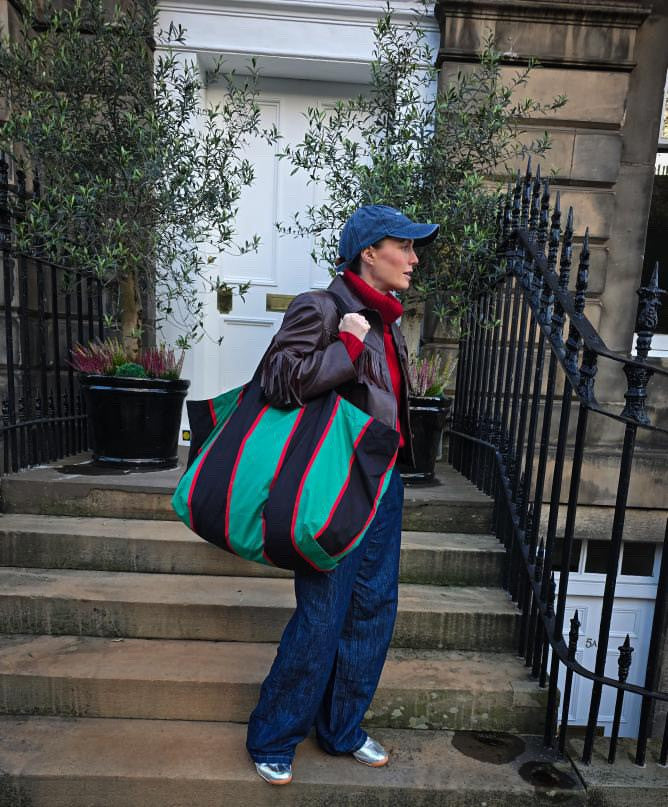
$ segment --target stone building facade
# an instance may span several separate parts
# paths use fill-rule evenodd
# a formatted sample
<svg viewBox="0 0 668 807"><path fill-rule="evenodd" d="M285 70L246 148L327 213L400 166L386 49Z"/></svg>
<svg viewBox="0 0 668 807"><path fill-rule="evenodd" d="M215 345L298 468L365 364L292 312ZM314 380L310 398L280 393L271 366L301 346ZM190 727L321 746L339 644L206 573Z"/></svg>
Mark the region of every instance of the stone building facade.
<svg viewBox="0 0 668 807"><path fill-rule="evenodd" d="M473 62L483 40L492 32L496 47L504 54L504 70L511 72L534 57L541 64L531 73L525 94L544 101L563 93L568 99L566 106L545 118L526 121L527 132L549 131L553 146L542 161L543 174L552 177L552 191L560 190L563 210L572 204L575 214L576 248L588 226L591 242L591 268L586 313L610 349L623 352L632 350L637 299L635 293L640 284L668 64L668 1L641 2L581 2L509 0L439 0L435 6L441 33L439 63L443 85L450 75ZM594 505L610 504L616 473L614 455L621 433L594 425L589 468L583 482L583 499ZM662 507L666 446L645 445L630 498L637 507ZM596 382L597 396L622 410L625 385L622 374L614 368L600 366ZM657 390L654 400L658 422L667 423L668 390ZM656 520L654 539L662 541L664 517Z"/></svg>
<svg viewBox="0 0 668 807"><path fill-rule="evenodd" d="M641 282L645 243L659 139L668 136L663 113L668 62L668 0L641 2L584 0L578 3L561 0L440 0L435 5L441 33L439 60L442 81L472 62L485 37L492 33L496 47L504 54L505 69L511 71L534 56L542 65L532 73L526 93L545 102L561 92L569 98L565 107L549 117L528 122L527 130L549 130L554 145L543 161L544 173L553 175L552 188L560 190L563 208L574 206L576 242L581 241L587 226L591 237L591 275L586 312L610 349L626 353L632 349L637 299L635 293ZM591 541L608 540L617 481L621 431L615 432L608 422L592 430L583 475L578 516L578 535ZM632 541L662 543L666 522L665 477L668 461L668 447L653 440L638 445L624 539ZM602 367L596 382L598 398L621 411L625 386L621 373ZM655 389L653 417L664 426L668 421L668 389ZM580 574L572 577L596 601L595 575ZM664 641L663 687L668 686L668 650ZM653 598L648 585L648 602Z"/></svg>

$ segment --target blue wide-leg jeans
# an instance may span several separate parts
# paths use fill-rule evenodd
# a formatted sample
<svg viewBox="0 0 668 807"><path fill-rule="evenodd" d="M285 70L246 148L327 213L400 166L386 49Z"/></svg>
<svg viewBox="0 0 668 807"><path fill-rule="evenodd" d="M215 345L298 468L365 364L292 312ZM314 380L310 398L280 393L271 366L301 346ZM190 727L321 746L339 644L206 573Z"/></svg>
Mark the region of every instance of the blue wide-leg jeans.
<svg viewBox="0 0 668 807"><path fill-rule="evenodd" d="M358 750L368 738L360 725L376 690L392 635L397 609L398 577L403 499L403 485L399 473L394 469L388 488L360 545L331 572L296 573L294 581L297 607L285 629L272 667L262 686L259 702L248 721L247 749L255 762L291 763L296 748L315 724L318 743L330 754L342 754Z"/></svg>

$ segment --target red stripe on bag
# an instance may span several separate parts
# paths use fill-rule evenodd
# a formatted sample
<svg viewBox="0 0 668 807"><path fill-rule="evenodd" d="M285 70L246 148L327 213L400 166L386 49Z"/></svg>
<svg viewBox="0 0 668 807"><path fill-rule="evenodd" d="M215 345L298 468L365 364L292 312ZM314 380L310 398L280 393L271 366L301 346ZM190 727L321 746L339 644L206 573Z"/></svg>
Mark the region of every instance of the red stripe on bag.
<svg viewBox="0 0 668 807"><path fill-rule="evenodd" d="M283 465L287 451L289 447L294 434L304 414L305 409L302 407L296 418L292 428L285 443L277 464L272 480L269 487L269 491L271 491ZM265 514L263 510L262 515L262 556L272 565L276 565L266 553L265 548L266 522Z"/></svg>
<svg viewBox="0 0 668 807"><path fill-rule="evenodd" d="M264 415L269 409L271 405L267 404L262 408L242 440L237 454L228 485L226 506L224 539L230 551L236 554L232 548L230 541L229 529L230 517L231 498L232 490L236 474L246 443Z"/></svg>
<svg viewBox="0 0 668 807"><path fill-rule="evenodd" d="M209 408L212 420L212 421L214 428L217 424L217 417L213 403L213 399L209 399Z"/></svg>
<svg viewBox="0 0 668 807"><path fill-rule="evenodd" d="M244 393L245 387L242 387L239 393L235 407L223 424L219 433L209 445L204 455L201 459L192 479L188 495L187 506L188 508L190 529L195 531L194 520L192 509L192 501L196 485L197 479L204 463L209 452L229 421L232 415L240 403ZM212 409L212 401L210 400L209 404ZM201 453L201 447L199 453Z"/></svg>
<svg viewBox="0 0 668 807"><path fill-rule="evenodd" d="M296 521L301 497L307 476L324 441L327 436L339 407L341 399L338 395L327 424L315 448L300 482L293 511L293 516L291 526L291 541L296 552L310 565L316 570L321 571L318 566L301 551L297 545L295 538Z"/></svg>
<svg viewBox="0 0 668 807"><path fill-rule="evenodd" d="M318 541L321 536L329 526L334 515L349 484L353 465L356 457L356 451L359 444L370 425L374 419L370 417L364 425L353 446L346 479L329 514L327 520L323 526L314 537L314 541Z"/></svg>
<svg viewBox="0 0 668 807"><path fill-rule="evenodd" d="M345 548L331 557L335 558L338 557L344 553L357 541L359 537L368 527L376 513L381 492L383 488L384 481L387 475L393 468L398 452L395 452L390 465L381 478L374 502L374 504L369 517L362 528L353 538Z"/></svg>

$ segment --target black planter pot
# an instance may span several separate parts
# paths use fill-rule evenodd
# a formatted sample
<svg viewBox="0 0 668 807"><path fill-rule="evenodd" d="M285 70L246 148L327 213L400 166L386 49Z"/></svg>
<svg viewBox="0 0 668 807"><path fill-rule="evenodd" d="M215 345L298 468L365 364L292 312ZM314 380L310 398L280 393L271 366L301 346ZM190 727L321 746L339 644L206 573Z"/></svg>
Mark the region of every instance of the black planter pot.
<svg viewBox="0 0 668 807"><path fill-rule="evenodd" d="M409 396L409 405L415 463L413 467L401 464L398 467L405 484L425 484L433 481L435 464L441 443L442 433L446 423L452 403L452 398L446 398L438 396L429 397Z"/></svg>
<svg viewBox="0 0 668 807"><path fill-rule="evenodd" d="M186 380L143 379L81 374L79 379L87 410L89 443L95 464L129 468L169 468L178 465L177 450L182 407L190 382Z"/></svg>

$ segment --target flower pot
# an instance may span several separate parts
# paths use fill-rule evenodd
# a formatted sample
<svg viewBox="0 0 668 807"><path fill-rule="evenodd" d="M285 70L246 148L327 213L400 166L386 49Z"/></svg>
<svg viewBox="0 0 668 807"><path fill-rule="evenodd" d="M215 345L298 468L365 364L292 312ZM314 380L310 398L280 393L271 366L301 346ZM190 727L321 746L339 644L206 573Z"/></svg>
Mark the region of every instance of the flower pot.
<svg viewBox="0 0 668 807"><path fill-rule="evenodd" d="M186 380L145 379L81 374L80 381L88 417L88 439L95 463L114 467L147 468L169 468L178 465L177 450L182 407L190 382Z"/></svg>
<svg viewBox="0 0 668 807"><path fill-rule="evenodd" d="M431 483L434 479L435 464L441 443L442 434L452 403L452 398L437 396L424 397L420 396L409 396L409 406L415 462L415 466L399 465L398 467L405 485Z"/></svg>

